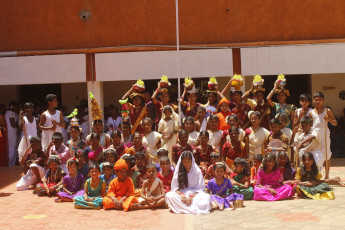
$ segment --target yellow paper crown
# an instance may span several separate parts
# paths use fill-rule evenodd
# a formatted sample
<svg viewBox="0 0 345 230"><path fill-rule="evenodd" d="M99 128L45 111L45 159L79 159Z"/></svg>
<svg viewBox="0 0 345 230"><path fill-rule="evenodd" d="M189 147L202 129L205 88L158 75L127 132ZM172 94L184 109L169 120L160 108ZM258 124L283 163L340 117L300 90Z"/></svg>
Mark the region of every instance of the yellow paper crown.
<svg viewBox="0 0 345 230"><path fill-rule="evenodd" d="M192 81L191 77L187 77L184 79L185 85L189 85L193 80Z"/></svg>
<svg viewBox="0 0 345 230"><path fill-rule="evenodd" d="M144 82L140 79L138 79L136 85L140 87L145 87L145 86Z"/></svg>
<svg viewBox="0 0 345 230"><path fill-rule="evenodd" d="M216 79L214 75L213 77L210 77L208 84L218 84Z"/></svg>
<svg viewBox="0 0 345 230"><path fill-rule="evenodd" d="M232 79L237 80L243 80L242 76L237 74L235 74Z"/></svg>
<svg viewBox="0 0 345 230"><path fill-rule="evenodd" d="M284 80L285 78L286 77L282 74L279 74L277 78L279 80Z"/></svg>
<svg viewBox="0 0 345 230"><path fill-rule="evenodd" d="M161 80L163 82L168 82L168 76L166 75L162 75Z"/></svg>
<svg viewBox="0 0 345 230"><path fill-rule="evenodd" d="M254 79L253 82L257 83L262 81L262 77L259 75L254 75Z"/></svg>

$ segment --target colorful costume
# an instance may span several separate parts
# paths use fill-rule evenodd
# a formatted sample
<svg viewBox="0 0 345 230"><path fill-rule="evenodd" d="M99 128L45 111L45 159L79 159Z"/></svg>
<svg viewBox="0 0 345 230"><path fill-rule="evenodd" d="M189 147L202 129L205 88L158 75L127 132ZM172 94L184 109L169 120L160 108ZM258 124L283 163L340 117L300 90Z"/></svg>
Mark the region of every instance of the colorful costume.
<svg viewBox="0 0 345 230"><path fill-rule="evenodd" d="M69 175L66 175L63 179L63 183L66 187L65 188L69 191L73 193L72 195L64 191L61 191L57 193L57 196L60 198L65 198L72 199L76 196L83 196L84 192L84 190L82 186L85 182L83 175L78 173L74 178Z"/></svg>
<svg viewBox="0 0 345 230"><path fill-rule="evenodd" d="M324 183L319 183L321 184L311 187L304 186L300 185L297 185L295 189L296 189L297 194L303 197L303 198L307 198L319 200L328 200L335 199L334 195L333 190L328 184ZM310 174L312 173L307 171L303 173L301 168L297 169L296 177L295 179L303 182L306 181L319 181L322 177L321 173L318 171L317 175L313 176Z"/></svg>
<svg viewBox="0 0 345 230"><path fill-rule="evenodd" d="M296 170L294 168L290 166L291 167L284 167L279 169L282 176L283 176L283 180L286 181L290 180L294 180L296 172Z"/></svg>
<svg viewBox="0 0 345 230"><path fill-rule="evenodd" d="M208 191L212 194L210 196L211 200L211 204L213 208L215 208L219 207L220 210L231 208L232 204L230 204L236 200L242 200L244 199L243 195L235 193L231 193L232 185L230 180L225 178L223 184L219 185L216 182L215 177L208 182L207 187Z"/></svg>
<svg viewBox="0 0 345 230"><path fill-rule="evenodd" d="M54 145L50 148L49 155L49 156L54 155L55 155L59 156L61 163L60 167L67 173L69 173L69 172L66 165L67 162L72 156L70 152L69 148L62 143L58 149L57 150L55 145Z"/></svg>
<svg viewBox="0 0 345 230"><path fill-rule="evenodd" d="M99 164L101 161L103 154L103 148L102 146L98 146L94 151L92 148L92 146L88 146L84 149L84 153L87 157L89 161L89 164ZM98 159L100 160L96 160L99 156L102 156Z"/></svg>
<svg viewBox="0 0 345 230"><path fill-rule="evenodd" d="M285 127L291 128L292 127L292 123L290 119L291 113L295 111L296 107L292 104L288 104L280 105L279 103L273 102L274 103L274 107L273 108L275 112L275 117L278 118L278 115L284 113L287 117L287 119Z"/></svg>
<svg viewBox="0 0 345 230"><path fill-rule="evenodd" d="M261 168L258 172L257 184L254 189L254 195L253 199L255 200L268 201L272 201L283 200L288 198L294 195L294 191L290 185L286 184L282 184L283 180L283 178L279 170L280 169L277 169L273 171L268 174L266 174L264 170ZM268 188L274 189L276 191L276 195L272 195L269 191ZM261 187L257 185L265 186Z"/></svg>
<svg viewBox="0 0 345 230"><path fill-rule="evenodd" d="M102 191L106 189L106 183L102 180L100 178L100 181L97 187L91 187L91 185L92 177L85 182L85 188L87 188L87 196L90 198L94 198L94 200L92 201L86 201L84 200L84 196L75 196L73 200L75 208L80 209L101 209L102 207L102 203L103 199L102 195Z"/></svg>
<svg viewBox="0 0 345 230"><path fill-rule="evenodd" d="M244 200L252 200L253 198L254 193L253 192L253 188L249 186L248 188L240 188L236 185L234 185L233 188L233 192L235 193L242 194L244 198ZM241 174L232 173L231 176L232 179L239 183L244 184L245 184L246 181L250 182L250 180L249 176L245 176L242 172Z"/></svg>
<svg viewBox="0 0 345 230"><path fill-rule="evenodd" d="M247 123L248 119L248 113L250 110L250 106L248 104L242 103L238 103L240 104L236 104L235 107L231 109L232 114L236 114L238 118L238 123L237 123L239 127L242 127Z"/></svg>
<svg viewBox="0 0 345 230"><path fill-rule="evenodd" d="M222 154L225 158L225 162L231 169L234 163L234 160L238 157L246 158L245 145L243 142L239 141L238 141L234 147L231 143L231 141L227 141L223 146Z"/></svg>
<svg viewBox="0 0 345 230"><path fill-rule="evenodd" d="M216 115L218 116L219 120L218 127L216 127L220 130L229 130L231 126L230 125L226 123L226 117L232 114L230 110L228 110L228 111L224 113L222 112L217 113ZM219 112L219 108L221 104L226 103L228 105L230 105L229 101L225 98L221 99L221 100L218 105L218 110Z"/></svg>
<svg viewBox="0 0 345 230"><path fill-rule="evenodd" d="M171 170L169 170L169 174L165 176L162 175L162 172L158 172L157 177L158 178L163 182L164 188L166 193L170 191L172 179L173 179L174 172Z"/></svg>
<svg viewBox="0 0 345 230"><path fill-rule="evenodd" d="M63 178L65 174L65 173L59 166L55 172L54 172L49 168L46 173L45 176L45 181L48 187L49 188L50 188L60 183ZM37 195L39 196L43 196L48 194L47 193L43 183L39 183L38 185L37 183L35 190L37 191ZM55 189L55 190L50 192L50 195L56 195L62 188L62 184Z"/></svg>
<svg viewBox="0 0 345 230"><path fill-rule="evenodd" d="M113 197L117 199L117 200L121 200L124 196L128 198L124 199L123 206L124 211L128 211L133 204L133 203L137 203L138 201L137 197L135 197L135 191L133 182L130 177L126 177L124 181L120 182L117 177L111 181L108 188L107 197L104 197L103 201L104 209L110 209L115 207L113 200L109 197ZM124 169L122 168L128 169L128 167L125 160L121 159L115 163L114 169L117 170Z"/></svg>

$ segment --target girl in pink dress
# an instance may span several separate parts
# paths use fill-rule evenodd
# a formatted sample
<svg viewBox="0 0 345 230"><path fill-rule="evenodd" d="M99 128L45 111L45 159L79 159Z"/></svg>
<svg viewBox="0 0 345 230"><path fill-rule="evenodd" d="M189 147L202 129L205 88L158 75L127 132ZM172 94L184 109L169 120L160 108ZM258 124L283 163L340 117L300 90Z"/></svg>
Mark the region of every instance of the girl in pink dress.
<svg viewBox="0 0 345 230"><path fill-rule="evenodd" d="M270 201L283 200L288 198L294 195L294 189L289 185L283 183L283 178L278 167L276 157L274 153L269 153L271 154L266 155L261 167L258 172L257 179L257 183L254 189L254 195L253 199L261 201Z"/></svg>

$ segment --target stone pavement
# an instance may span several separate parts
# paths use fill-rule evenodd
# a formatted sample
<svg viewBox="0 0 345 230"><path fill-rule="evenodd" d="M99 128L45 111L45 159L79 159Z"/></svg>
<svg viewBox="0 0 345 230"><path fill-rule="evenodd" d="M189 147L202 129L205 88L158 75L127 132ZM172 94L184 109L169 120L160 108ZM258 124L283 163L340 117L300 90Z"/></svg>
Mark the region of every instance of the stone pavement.
<svg viewBox="0 0 345 230"><path fill-rule="evenodd" d="M335 200L325 201L298 199L273 202L267 202L251 201L245 202L245 208L228 211L215 211L208 215L197 216L172 214L167 210L142 210L125 213L121 211L89 210L78 210L74 208L72 203L55 203L54 198L38 197L32 194L32 190L20 192L16 191L15 186L23 170L19 167L0 168L0 208L0 229L161 229L171 229L175 230L190 229L292 229L345 229L342 222L345 218L345 187L333 186L336 198ZM339 176L345 181L345 159L336 158L332 160L331 176Z"/></svg>

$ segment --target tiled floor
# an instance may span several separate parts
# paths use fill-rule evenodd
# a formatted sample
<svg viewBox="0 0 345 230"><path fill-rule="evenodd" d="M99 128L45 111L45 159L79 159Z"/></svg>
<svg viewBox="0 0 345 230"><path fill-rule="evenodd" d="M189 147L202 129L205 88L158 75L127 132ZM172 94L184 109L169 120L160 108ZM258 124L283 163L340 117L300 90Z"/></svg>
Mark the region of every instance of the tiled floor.
<svg viewBox="0 0 345 230"><path fill-rule="evenodd" d="M345 229L342 221L345 217L345 188L333 186L336 198L335 200L328 201L306 200L300 199L272 202L263 202L253 201L245 202L245 208L229 211L217 211L210 214L201 216L172 214L167 210L142 210L125 213L120 211L90 210L78 210L74 208L72 203L55 203L53 198L43 197L38 197L32 194L32 190L20 192L15 191L16 181L20 178L22 170L19 166L12 168L0 168L0 217L0 229L161 229L172 229L176 230L185 229L278 229ZM345 181L345 159L333 159L331 171L331 176L339 176Z"/></svg>

